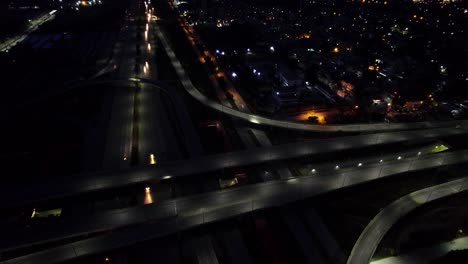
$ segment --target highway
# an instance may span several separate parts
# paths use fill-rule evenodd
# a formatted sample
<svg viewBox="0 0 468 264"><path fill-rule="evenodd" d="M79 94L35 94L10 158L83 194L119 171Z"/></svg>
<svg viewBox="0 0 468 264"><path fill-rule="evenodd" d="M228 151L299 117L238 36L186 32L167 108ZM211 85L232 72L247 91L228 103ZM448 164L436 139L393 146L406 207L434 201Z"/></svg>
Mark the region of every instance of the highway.
<svg viewBox="0 0 468 264"><path fill-rule="evenodd" d="M377 260L371 262L371 264L424 264L429 263L440 257L452 251L460 250L464 250L468 249L468 237L461 237L453 240L435 245L417 249L401 255L389 257Z"/></svg>
<svg viewBox="0 0 468 264"><path fill-rule="evenodd" d="M25 239L22 243L30 243L34 241L44 241L108 230L113 230L112 234L95 237L22 257L12 260L6 263L47 263L62 262L76 257L133 244L137 242L182 230L232 217L238 215L311 197L328 192L351 186L402 173L428 169L468 162L468 150L464 150L390 161L366 167L358 167L346 170L341 170L319 177L315 175L284 180L261 183L238 188L212 192L170 200L164 202L106 212L89 218L80 218L70 222L52 225L50 230L43 226L37 233L32 230L10 236L18 240ZM454 185L449 185L444 189L437 189L424 195L408 196L414 204L424 203L429 195L431 201L449 190L453 192ZM120 227L150 222L150 227L146 226L144 233L136 235L134 229L128 228L121 231L114 230ZM106 238L113 242L107 244L101 241ZM12 242L5 241L3 247ZM144 226L136 226L136 230ZM62 224L68 228L61 228Z"/></svg>
<svg viewBox="0 0 468 264"><path fill-rule="evenodd" d="M274 119L254 114L241 111L224 105L209 98L203 94L194 86L171 47L166 37L158 28L156 32L167 55L168 55L181 83L187 92L194 98L204 105L215 110L236 118L249 122L253 124L264 125L281 128L306 131L323 132L367 132L390 131L417 129L423 129L443 127L453 127L459 124L468 122L468 121L445 121L425 122L403 123L381 123L333 125L322 125L301 123L292 121Z"/></svg>
<svg viewBox="0 0 468 264"><path fill-rule="evenodd" d="M374 217L361 234L353 248L347 262L349 264L366 264L370 263L372 257L378 245L385 235L395 223L413 210L420 206L429 202L455 194L463 191L468 190L468 176L457 180L423 189L404 196L393 202L382 210Z"/></svg>
<svg viewBox="0 0 468 264"><path fill-rule="evenodd" d="M215 89L217 97L221 104L228 107L230 106L235 109L239 109L248 114L252 114L248 106L248 105L237 91L230 79L223 74L220 70L217 74L209 74L209 78L214 89ZM271 146L272 144L266 133L262 130L249 127L244 124L240 124L240 122L235 122L234 127L242 142L248 149L257 147L257 141L260 146ZM199 58L203 58L202 54L209 57L214 65L213 67L220 69L215 57L211 55L208 51L202 51L197 48L193 39L201 40L195 33L192 27L184 28L184 31L189 39L192 39L191 44L192 48ZM275 163L276 170L282 179L286 179L292 176L290 171L283 162ZM216 76L220 74L224 81L224 87L226 90L226 94L222 89ZM262 174L263 181L266 181L272 179L268 175ZM207 64L203 64L206 72L209 73L209 70ZM232 100L228 100L227 93L232 94ZM182 27L183 25L182 20L182 16L180 15L179 21Z"/></svg>
<svg viewBox="0 0 468 264"><path fill-rule="evenodd" d="M448 136L468 134L468 127L452 128L443 128L427 130L420 130L401 132L391 132L376 134L343 137L330 139L324 139L308 142L300 142L233 152L199 157L186 160L168 161L154 166L99 172L67 178L72 180L62 181L58 180L40 185L31 186L23 185L19 191L17 186L0 185L0 198L4 201L1 206L7 206L11 207L36 201L76 195L82 193L121 187L156 180L197 175L225 168L256 164L264 162L294 158L311 155L319 155L339 151L406 142L417 140L433 139Z"/></svg>
<svg viewBox="0 0 468 264"><path fill-rule="evenodd" d="M45 23L54 19L56 15L57 10L54 10L39 16L35 19L30 21L28 27L23 33L13 37L6 40L2 43L0 43L0 51L2 52L6 52L17 44L23 42L21 41L25 40L28 35L34 31L40 26Z"/></svg>
<svg viewBox="0 0 468 264"><path fill-rule="evenodd" d="M139 2L137 6L129 10L129 15L122 28L120 41L115 47L113 57L108 65L96 78L105 73L109 72L113 81L90 80L84 83L99 83L111 85L109 96L112 100L112 108L107 131L106 144L102 169L123 169L138 165L145 165L158 162L162 159L180 159L189 156L199 156L204 152L191 121L185 105L173 89L165 89L163 94L159 87L140 82L141 78L153 82L157 82L159 76L155 66L158 61L156 57L157 43L156 37L150 33L155 22L146 15L144 6ZM146 10L147 14L151 17L152 10ZM115 80L127 80L124 82L114 81ZM183 151L187 148L187 154ZM73 87L84 85L80 84Z"/></svg>

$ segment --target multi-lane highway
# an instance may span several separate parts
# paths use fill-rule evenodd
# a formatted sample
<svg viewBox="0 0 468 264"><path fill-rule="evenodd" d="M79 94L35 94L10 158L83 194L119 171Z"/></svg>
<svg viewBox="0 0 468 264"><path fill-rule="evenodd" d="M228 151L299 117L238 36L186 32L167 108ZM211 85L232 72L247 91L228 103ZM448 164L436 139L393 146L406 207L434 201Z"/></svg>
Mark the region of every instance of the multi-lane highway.
<svg viewBox="0 0 468 264"><path fill-rule="evenodd" d="M310 155L317 155L339 151L347 150L426 139L433 139L448 136L468 134L468 127L463 126L457 129L453 128L443 128L427 130L421 130L398 132L392 132L318 140L305 143L300 142L233 152L199 157L186 160L170 161L155 166L122 170L100 172L73 178L74 180L48 182L38 186L22 186L21 190L15 191L17 187L4 185L0 186L0 199L4 200L3 206L16 206L34 201L76 195L82 193L120 187L155 180L189 176L226 168L256 164L276 160L280 160Z"/></svg>
<svg viewBox="0 0 468 264"><path fill-rule="evenodd" d="M0 206L12 207L50 199L65 197L152 181L186 177L197 177L216 170L347 150L355 150L419 140L431 140L468 133L468 121L427 122L413 123L329 125L315 125L274 119L254 114L241 105L228 106L227 102L219 103L208 98L194 86L153 17L153 9L145 3L144 16L140 14L144 7L139 1L139 9L132 11L122 34L122 42L117 45L116 56L111 60L107 69L113 78L124 81L111 81L115 86L103 166L107 171L73 177L72 181L56 181L37 186L22 186L21 190L16 190L15 186L0 186L0 198L3 202ZM315 196L324 193L394 175L468 162L468 150L430 154L426 151L398 156L371 156L366 158L354 157L349 161L333 167L328 164L316 165L309 171L311 175L255 184L233 189L215 191L163 201L142 206L131 207L72 218L63 218L56 222L43 224L38 227L27 228L5 225L0 227L0 233L9 238L0 242L2 251L108 231L112 232L9 260L4 263L56 263L121 247L234 216ZM267 142L263 147L240 151L206 156L201 156L203 151L187 110L179 95L165 85L158 85L157 59L154 54L160 42L182 85L189 94L204 105L235 118L257 125L265 125L287 129L322 132L391 132L353 136L272 146ZM468 188L468 178L426 189L402 198L381 212L364 231L353 250L348 263L368 263L378 243L390 226L408 211L425 202ZM148 165L152 166L129 168L133 165ZM265 134L259 133L260 138L268 140ZM161 156L170 157L162 161Z"/></svg>
<svg viewBox="0 0 468 264"><path fill-rule="evenodd" d="M182 103L179 95L175 95L173 89L166 89L162 92L158 86L150 85L140 82L140 78L155 82L158 78L157 66L158 60L155 55L158 48L156 37L152 34L155 21L152 15L153 11L150 7L139 2L137 6L130 9L120 35L120 40L115 47L113 56L103 73L110 72L112 80L128 80L124 82L113 81L99 82L111 86L108 97L113 102L107 130L106 144L102 166L105 169L129 168L130 166L156 163L162 159L179 159L203 154L203 150L189 116L186 106ZM84 83L93 83L93 81L88 81Z"/></svg>
<svg viewBox="0 0 468 264"><path fill-rule="evenodd" d="M387 232L396 222L413 210L420 206L429 202L455 194L463 191L468 190L468 177L423 189L404 196L395 201L381 211L374 217L361 234L353 248L347 262L349 264L368 264L370 261L377 247Z"/></svg>
<svg viewBox="0 0 468 264"><path fill-rule="evenodd" d="M111 211L88 218L81 218L62 224L68 228L61 228L58 224L50 227L50 231L44 227L37 233L27 229L27 233L15 232L17 240L24 239L22 243L30 243L34 241L44 241L107 230L111 230L124 226L161 220L157 225L151 224L151 228L147 228L144 236L134 235L132 229L124 229L125 239L117 242L116 237L123 236L116 229L111 236L114 242L93 248L103 237L89 239L33 254L13 260L8 263L43 263L47 259L48 263L70 260L80 254L81 248L86 248L85 255L115 248L116 244L120 247L126 245L204 224L225 219L240 214L304 199L312 196L398 174L450 165L459 164L468 162L468 151L464 150L403 159L397 159L366 167L360 167L339 171L320 177L315 175L285 180L262 183L251 185L241 188L218 191L171 200L165 202ZM431 199L438 197L440 193L446 193L438 191L430 194ZM52 259L44 257L53 255ZM416 199L416 203L424 201Z"/></svg>

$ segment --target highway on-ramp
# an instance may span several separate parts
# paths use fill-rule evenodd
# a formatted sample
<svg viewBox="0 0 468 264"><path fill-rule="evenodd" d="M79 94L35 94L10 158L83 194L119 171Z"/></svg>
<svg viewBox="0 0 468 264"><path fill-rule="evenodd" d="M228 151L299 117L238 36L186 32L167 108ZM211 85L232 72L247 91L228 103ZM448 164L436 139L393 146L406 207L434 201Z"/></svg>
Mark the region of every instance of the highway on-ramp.
<svg viewBox="0 0 468 264"><path fill-rule="evenodd" d="M349 264L366 264L370 263L372 257L377 247L384 236L396 222L413 210L420 206L429 202L455 194L463 191L468 190L468 177L467 177L413 192L398 199L382 210L374 217L361 234L353 248L347 262Z"/></svg>

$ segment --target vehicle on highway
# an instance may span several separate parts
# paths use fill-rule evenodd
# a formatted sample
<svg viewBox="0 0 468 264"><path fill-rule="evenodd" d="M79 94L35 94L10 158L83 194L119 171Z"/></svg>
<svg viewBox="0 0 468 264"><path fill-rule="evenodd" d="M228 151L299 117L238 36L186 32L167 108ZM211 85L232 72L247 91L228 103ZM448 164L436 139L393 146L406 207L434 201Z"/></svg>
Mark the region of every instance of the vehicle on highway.
<svg viewBox="0 0 468 264"><path fill-rule="evenodd" d="M236 174L232 177L221 177L218 179L221 190L222 189L230 188L244 185L248 184L248 177L246 173L241 172Z"/></svg>

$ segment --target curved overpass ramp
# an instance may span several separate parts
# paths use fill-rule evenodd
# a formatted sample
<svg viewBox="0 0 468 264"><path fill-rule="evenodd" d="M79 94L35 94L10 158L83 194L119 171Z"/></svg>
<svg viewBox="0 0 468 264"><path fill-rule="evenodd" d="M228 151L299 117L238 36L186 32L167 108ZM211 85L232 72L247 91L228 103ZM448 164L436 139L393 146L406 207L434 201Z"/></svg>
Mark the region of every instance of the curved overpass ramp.
<svg viewBox="0 0 468 264"><path fill-rule="evenodd" d="M255 124L264 125L286 129L319 132L366 132L389 131L417 129L423 129L443 127L454 127L460 124L468 121L449 121L427 122L403 123L383 123L363 124L325 125L308 124L291 121L273 119L259 115L246 113L223 105L209 98L200 92L193 84L170 46L166 37L158 27L156 27L156 33L161 42L164 49L169 58L176 73L185 90L194 98L204 105L218 111L233 117Z"/></svg>
<svg viewBox="0 0 468 264"><path fill-rule="evenodd" d="M378 215L374 217L361 234L353 248L347 262L349 264L366 264L370 263L372 257L377 247L384 236L390 229L399 220L413 210L426 203L455 194L463 191L468 190L468 177L427 188L411 193L400 198L392 203L381 211Z"/></svg>

